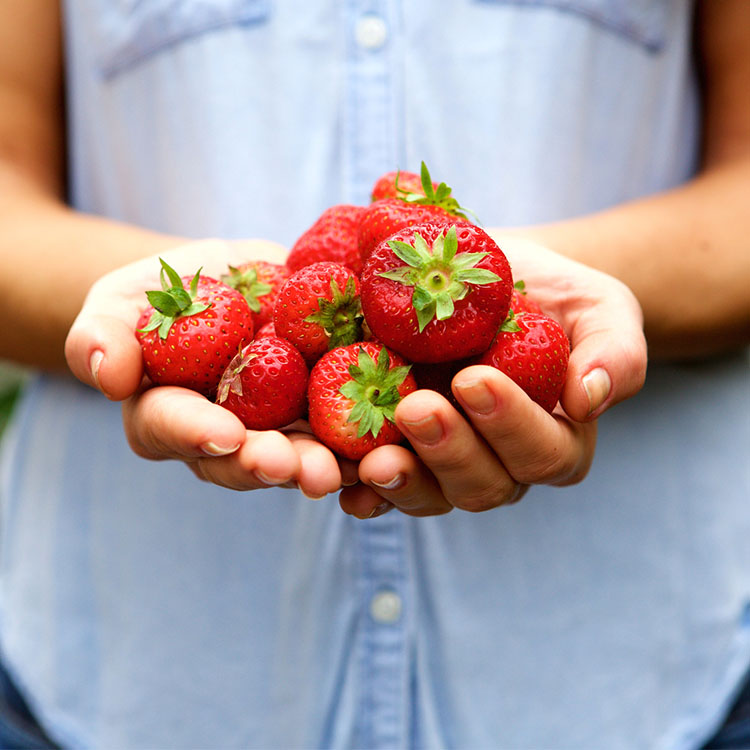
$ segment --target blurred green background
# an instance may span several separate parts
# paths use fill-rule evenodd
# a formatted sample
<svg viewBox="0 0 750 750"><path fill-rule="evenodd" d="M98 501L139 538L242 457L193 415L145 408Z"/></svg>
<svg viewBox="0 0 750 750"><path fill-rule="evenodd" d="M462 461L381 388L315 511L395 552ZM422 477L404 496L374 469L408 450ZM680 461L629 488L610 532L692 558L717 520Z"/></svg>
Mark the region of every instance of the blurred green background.
<svg viewBox="0 0 750 750"><path fill-rule="evenodd" d="M0 435L5 428L11 415L26 374L25 370L11 363L0 360Z"/></svg>

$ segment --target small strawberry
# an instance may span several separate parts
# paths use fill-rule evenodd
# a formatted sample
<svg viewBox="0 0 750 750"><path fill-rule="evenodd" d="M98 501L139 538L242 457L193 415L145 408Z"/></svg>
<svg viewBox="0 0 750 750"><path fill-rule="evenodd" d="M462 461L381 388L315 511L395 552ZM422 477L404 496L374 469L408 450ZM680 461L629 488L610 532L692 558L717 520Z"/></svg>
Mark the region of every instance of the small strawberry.
<svg viewBox="0 0 750 750"><path fill-rule="evenodd" d="M212 398L223 372L241 345L252 339L254 328L250 308L241 293L215 279L200 275L200 270L192 277L181 277L161 258L161 290L145 292L150 305L142 314L136 326L136 336L142 347L145 372L156 385L176 385L191 389Z"/></svg>
<svg viewBox="0 0 750 750"><path fill-rule="evenodd" d="M424 194L416 193L375 201L364 209L360 218L358 241L360 257L365 261L378 244L396 232L408 227L423 223L441 221L447 225L464 222L468 222L468 210L461 207L452 194L451 188L442 182L434 189L427 167L423 161L421 181Z"/></svg>
<svg viewBox="0 0 750 750"><path fill-rule="evenodd" d="M287 267L293 271L316 262L327 261L339 263L358 273L362 264L358 247L358 235L359 221L364 208L351 205L337 205L327 209L308 230L301 235L291 249L286 262Z"/></svg>
<svg viewBox="0 0 750 750"><path fill-rule="evenodd" d="M478 227L467 223L447 229L439 224L425 224L399 232L376 248L364 266L361 278L363 311L369 328L380 341L412 362L440 362L465 358L482 352L489 346L508 311L513 284L510 266L504 254L488 234Z"/></svg>
<svg viewBox="0 0 750 750"><path fill-rule="evenodd" d="M358 460L377 446L402 442L403 436L394 421L395 408L403 397L416 389L416 383L403 359L374 342L361 342L331 350L318 361L311 371L308 392L310 427L318 439L336 453L349 459Z"/></svg>
<svg viewBox="0 0 750 750"><path fill-rule="evenodd" d="M522 280L515 282L510 304L510 309L516 314L530 312L542 314L542 310L538 303L528 296L525 286L525 282Z"/></svg>
<svg viewBox="0 0 750 750"><path fill-rule="evenodd" d="M290 276L279 291L274 309L274 327L277 335L288 340L297 347L307 363L311 365L329 349L354 343L362 338L362 314L359 293L359 282L356 275L348 268L340 264L329 262L319 262L299 269Z"/></svg>
<svg viewBox="0 0 750 750"><path fill-rule="evenodd" d="M491 347L472 362L476 364L489 365L502 371L526 392L528 396L547 411L552 412L559 400L564 385L570 350L569 341L561 325L546 315L534 313L521 313L516 315L511 312L501 328Z"/></svg>
<svg viewBox="0 0 750 750"><path fill-rule="evenodd" d="M269 336L276 336L274 325L272 320L260 327L255 333L254 339L257 340L257 339Z"/></svg>
<svg viewBox="0 0 750 750"><path fill-rule="evenodd" d="M404 198L411 194L425 195L424 189L422 185L422 177L416 173L405 171L393 171L382 175L375 183L371 195L371 201L382 200L386 198ZM433 191L437 191L438 187L438 183L431 182Z"/></svg>
<svg viewBox="0 0 750 750"><path fill-rule="evenodd" d="M293 345L285 340L271 335L255 340L243 348L232 360L225 371L218 386L217 402L238 416L248 430L268 430L279 429L305 416L307 404L308 369L302 357Z"/></svg>
<svg viewBox="0 0 750 750"><path fill-rule="evenodd" d="M285 266L260 260L245 262L237 267L229 266L229 273L221 276L221 281L241 292L245 298L253 314L254 327L256 331L271 320L276 293L280 287L289 275L289 271Z"/></svg>

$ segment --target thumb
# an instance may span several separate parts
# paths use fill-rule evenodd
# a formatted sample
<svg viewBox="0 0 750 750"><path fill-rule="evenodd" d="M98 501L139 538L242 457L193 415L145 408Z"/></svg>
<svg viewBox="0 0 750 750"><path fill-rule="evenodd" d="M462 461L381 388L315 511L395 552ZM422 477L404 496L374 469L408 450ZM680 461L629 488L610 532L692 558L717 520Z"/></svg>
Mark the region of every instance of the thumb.
<svg viewBox="0 0 750 750"><path fill-rule="evenodd" d="M65 354L70 370L82 382L99 390L110 399L120 401L133 394L140 384L143 376L142 354L140 345L134 334L133 327L120 318L108 315L93 314L82 311L69 331L65 345Z"/></svg>
<svg viewBox="0 0 750 750"><path fill-rule="evenodd" d="M636 394L642 387L645 381L647 364L647 348L642 326L642 317L638 303L625 297L620 304L597 305L584 312L576 322L571 334L571 352L565 384L561 400L564 409L572 419L581 422L594 420L615 404Z"/></svg>

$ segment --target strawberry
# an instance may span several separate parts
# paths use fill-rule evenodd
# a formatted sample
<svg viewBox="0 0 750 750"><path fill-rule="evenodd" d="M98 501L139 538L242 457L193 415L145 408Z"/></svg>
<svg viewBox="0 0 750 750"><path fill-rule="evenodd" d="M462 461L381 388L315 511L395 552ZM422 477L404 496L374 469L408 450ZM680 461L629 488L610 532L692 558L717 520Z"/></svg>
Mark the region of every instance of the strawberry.
<svg viewBox="0 0 750 750"><path fill-rule="evenodd" d="M319 262L302 268L291 274L278 293L274 309L274 327L277 335L288 340L297 347L310 366L329 349L350 344L362 338L362 314L359 295L359 281L351 270L340 264L329 262Z"/></svg>
<svg viewBox="0 0 750 750"><path fill-rule="evenodd" d="M502 371L526 392L528 396L547 411L552 412L560 397L564 385L570 350L569 341L561 325L549 316L535 313L521 313L516 315L511 312L501 328L491 347L472 362L491 366Z"/></svg>
<svg viewBox="0 0 750 750"><path fill-rule="evenodd" d="M513 284L510 266L505 256L490 236L479 227L467 223L446 229L441 224L425 224L399 232L376 248L364 266L361 278L363 311L369 328L380 341L413 362L440 362L465 358L482 352L489 346L508 311Z"/></svg>
<svg viewBox="0 0 750 750"><path fill-rule="evenodd" d="M307 399L308 369L302 357L293 345L285 340L272 336L255 339L235 356L226 369L219 384L216 402L234 413L243 423L247 429L260 430L279 429L303 417L306 413Z"/></svg>
<svg viewBox="0 0 750 750"><path fill-rule="evenodd" d="M529 297L526 290L524 281L520 280L515 282L510 304L510 309L516 314L530 312L542 314L542 309L536 301Z"/></svg>
<svg viewBox="0 0 750 750"><path fill-rule="evenodd" d="M255 333L254 339L258 340L257 339L269 336L276 336L274 325L272 319L271 321L262 326Z"/></svg>
<svg viewBox="0 0 750 750"><path fill-rule="evenodd" d="M252 339L254 329L251 310L241 293L215 279L200 275L200 270L192 277L181 277L161 258L161 290L145 292L150 306L144 310L136 326L136 336L142 347L145 372L156 385L177 385L197 391L208 397L213 396L223 372L241 345Z"/></svg>
<svg viewBox="0 0 750 750"><path fill-rule="evenodd" d="M425 195L421 176L415 173L406 171L393 171L382 175L375 183L371 195L371 201L381 200L387 198L406 198L409 194ZM431 182L432 188L435 192L439 187L437 183Z"/></svg>
<svg viewBox="0 0 750 750"><path fill-rule="evenodd" d="M422 161L422 184L424 195L417 193L375 201L363 209L360 219L358 239L359 253L364 262L379 243L401 229L423 223L441 221L448 225L468 221L468 210L461 207L451 193L451 188L442 182L435 189L426 166Z"/></svg>
<svg viewBox="0 0 750 750"><path fill-rule="evenodd" d="M316 262L329 261L342 264L359 274L362 265L358 247L358 235L359 221L364 208L351 205L337 205L327 209L308 230L301 235L291 249L286 262L287 267L293 271Z"/></svg>
<svg viewBox="0 0 750 750"><path fill-rule="evenodd" d="M311 371L308 392L310 428L319 440L340 456L358 460L379 445L400 443L403 437L394 420L395 408L403 397L416 389L416 383L409 371L409 367L402 358L374 342L361 342L331 350L321 357Z"/></svg>
<svg viewBox="0 0 750 750"><path fill-rule="evenodd" d="M289 271L285 266L260 260L245 262L237 267L229 266L229 273L221 276L221 281L241 292L248 303L253 314L254 327L256 331L269 322L272 318L274 300L279 288L289 275Z"/></svg>

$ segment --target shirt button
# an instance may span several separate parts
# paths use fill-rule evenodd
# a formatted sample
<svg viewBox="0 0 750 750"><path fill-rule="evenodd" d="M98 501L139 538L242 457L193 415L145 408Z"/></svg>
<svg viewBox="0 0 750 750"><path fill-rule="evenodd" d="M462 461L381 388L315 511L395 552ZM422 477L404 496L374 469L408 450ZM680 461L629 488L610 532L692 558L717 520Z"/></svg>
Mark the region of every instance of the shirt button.
<svg viewBox="0 0 750 750"><path fill-rule="evenodd" d="M394 623L400 618L402 606L401 598L394 591L381 591L372 598L370 605L370 613L375 621L382 624L390 624Z"/></svg>
<svg viewBox="0 0 750 750"><path fill-rule="evenodd" d="M365 49L374 50L382 47L386 40L388 33L385 22L380 16L369 14L361 17L357 22L355 28L355 37L358 44Z"/></svg>

